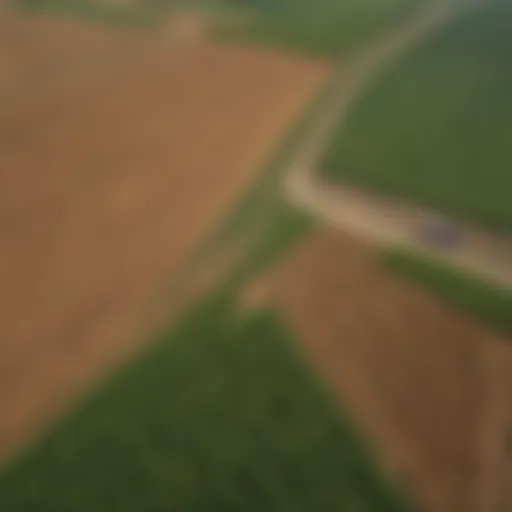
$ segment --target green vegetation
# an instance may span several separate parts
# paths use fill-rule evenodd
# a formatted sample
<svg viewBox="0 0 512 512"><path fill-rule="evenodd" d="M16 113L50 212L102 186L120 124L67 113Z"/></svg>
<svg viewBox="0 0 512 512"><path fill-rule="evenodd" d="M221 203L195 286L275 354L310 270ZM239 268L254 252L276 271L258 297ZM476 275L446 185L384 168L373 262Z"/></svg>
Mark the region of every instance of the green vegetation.
<svg viewBox="0 0 512 512"><path fill-rule="evenodd" d="M109 381L35 447L0 474L0 510L12 512L71 512L256 511L328 512L333 510L395 512L407 509L380 476L371 457L365 450L346 418L342 418L293 348L289 334L272 314L263 312L244 317L239 316L229 293L219 292L195 307L170 334L163 335L144 355Z"/></svg>
<svg viewBox="0 0 512 512"><path fill-rule="evenodd" d="M277 45L300 51L330 56L349 50L379 36L384 31L411 15L428 0L222 0L231 8L241 10L245 16L224 27L222 34L226 37L256 43Z"/></svg>
<svg viewBox="0 0 512 512"><path fill-rule="evenodd" d="M383 261L393 269L419 283L426 288L436 293L461 310L479 319L493 327L506 333L512 333L512 291L491 284L465 271L456 269L434 259L410 251L399 249L389 249L383 251L381 255Z"/></svg>
<svg viewBox="0 0 512 512"><path fill-rule="evenodd" d="M512 184L512 146L509 141L512 130L512 29L512 2L494 1L478 8L468 10L453 22L411 51L374 82L351 110L344 124L335 135L322 165L325 178L352 182L408 198L507 229L512 228L512 203L510 196Z"/></svg>

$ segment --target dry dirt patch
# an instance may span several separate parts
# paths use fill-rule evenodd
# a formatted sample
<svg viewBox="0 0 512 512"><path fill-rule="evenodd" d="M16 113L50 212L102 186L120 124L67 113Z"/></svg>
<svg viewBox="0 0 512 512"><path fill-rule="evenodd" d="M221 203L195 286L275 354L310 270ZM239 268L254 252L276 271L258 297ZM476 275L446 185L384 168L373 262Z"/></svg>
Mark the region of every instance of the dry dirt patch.
<svg viewBox="0 0 512 512"><path fill-rule="evenodd" d="M510 475L503 474L503 453L512 410L511 382L512 358L510 346L477 323L453 310L437 299L390 275L375 260L369 248L347 235L326 231L311 238L271 276L273 284L273 300L302 340L306 351L352 413L391 469L403 477L429 511L464 512L492 509L488 505L502 493L497 482L497 475L510 482Z"/></svg>
<svg viewBox="0 0 512 512"><path fill-rule="evenodd" d="M219 45L178 46L139 40L140 34L129 42L134 51L125 53L126 43L95 29L69 30L50 20L11 23L0 19L11 32L0 31L0 111L0 247L0 454L4 454L15 443L26 439L107 368L132 350L148 327L151 306L197 243L218 221L244 187L325 74L325 64L284 57L271 53ZM50 76L40 88L33 79L36 68Z"/></svg>

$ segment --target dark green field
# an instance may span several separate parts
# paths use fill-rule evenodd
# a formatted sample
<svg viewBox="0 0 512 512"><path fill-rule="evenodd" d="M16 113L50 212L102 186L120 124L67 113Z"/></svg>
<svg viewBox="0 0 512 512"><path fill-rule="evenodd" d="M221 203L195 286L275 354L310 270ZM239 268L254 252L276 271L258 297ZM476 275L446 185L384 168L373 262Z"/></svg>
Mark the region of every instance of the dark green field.
<svg viewBox="0 0 512 512"><path fill-rule="evenodd" d="M221 293L203 302L169 334L163 336L148 353L118 374L84 403L38 445L0 474L0 510L14 512L87 512L242 511L311 512L354 511L397 512L407 509L379 475L371 458L346 420L340 416L301 358L294 351L289 334L272 314L262 313L243 318L238 317L230 297Z"/></svg>
<svg viewBox="0 0 512 512"><path fill-rule="evenodd" d="M326 178L351 182L434 206L440 209L508 229L512 229L512 143L512 2L495 1L478 10L468 12L402 58L372 84L350 111L345 125L335 135L322 164L323 172Z"/></svg>

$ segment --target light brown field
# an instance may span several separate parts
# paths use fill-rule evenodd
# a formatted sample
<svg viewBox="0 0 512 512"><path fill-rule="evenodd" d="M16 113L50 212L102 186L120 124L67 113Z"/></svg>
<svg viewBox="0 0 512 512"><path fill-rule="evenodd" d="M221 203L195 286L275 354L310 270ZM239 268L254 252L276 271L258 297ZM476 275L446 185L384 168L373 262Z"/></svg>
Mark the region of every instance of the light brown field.
<svg viewBox="0 0 512 512"><path fill-rule="evenodd" d="M457 312L437 298L423 292L410 283L393 277L376 261L370 248L344 234L328 231L313 236L271 275L273 300L304 344L305 350L341 400L349 409L390 470L399 476L428 511L459 512L499 510L492 507L503 498L503 493L510 480L510 460L506 460L507 431L510 438L512 403L512 360L510 344L474 321Z"/></svg>
<svg viewBox="0 0 512 512"><path fill-rule="evenodd" d="M86 27L70 22L19 18L8 13L0 16L0 368L0 455L27 439L107 369L137 346L150 326L151 310L193 248L228 210L233 200L248 184L282 134L328 71L326 64L281 56L277 54L214 44L174 45L146 34Z"/></svg>

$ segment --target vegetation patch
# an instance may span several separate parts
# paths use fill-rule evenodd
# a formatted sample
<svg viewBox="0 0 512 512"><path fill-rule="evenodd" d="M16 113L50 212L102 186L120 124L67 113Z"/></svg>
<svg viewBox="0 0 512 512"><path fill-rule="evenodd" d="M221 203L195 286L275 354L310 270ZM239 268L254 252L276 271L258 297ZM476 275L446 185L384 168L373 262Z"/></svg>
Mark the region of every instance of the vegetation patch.
<svg viewBox="0 0 512 512"><path fill-rule="evenodd" d="M230 295L221 290L195 307L172 332L162 336L149 351L102 386L35 447L12 463L0 476L0 509L11 512L150 511L174 510L179 511L310 511L355 510L398 512L407 508L382 477L347 419L339 416L336 407L310 372L303 359L295 352L290 335L273 314L264 312L242 318L238 317Z"/></svg>
<svg viewBox="0 0 512 512"><path fill-rule="evenodd" d="M512 30L512 6L510 2L494 1L478 8L470 9L400 59L369 86L358 102L354 104L342 126L337 130L322 164L323 174L328 179L352 182L388 193L406 197L437 208L508 229L512 229L512 204L510 200L512 153L509 135L512 131Z"/></svg>

